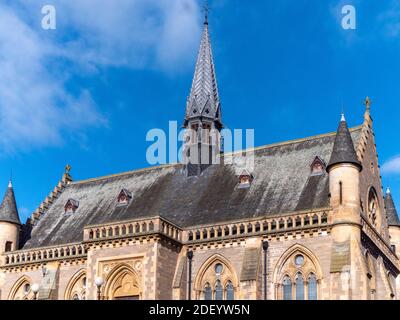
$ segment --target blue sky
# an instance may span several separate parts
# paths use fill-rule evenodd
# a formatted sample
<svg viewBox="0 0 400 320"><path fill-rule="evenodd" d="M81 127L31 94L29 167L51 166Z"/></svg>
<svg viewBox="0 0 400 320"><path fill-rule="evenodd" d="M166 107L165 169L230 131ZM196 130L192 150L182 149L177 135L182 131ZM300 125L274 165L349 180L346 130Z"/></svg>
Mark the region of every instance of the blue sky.
<svg viewBox="0 0 400 320"><path fill-rule="evenodd" d="M71 164L74 179L79 180L146 167L146 133L153 128L168 129L168 121L183 121L186 98L189 92L202 26L201 0L121 0L39 1L5 0L0 5L0 186L5 189L12 169L14 185L21 216L25 220L58 182L67 163ZM254 128L256 146L334 131L337 127L343 104L349 126L361 125L364 110L363 101L367 95L371 97L375 132L384 186L389 185L400 208L400 134L397 129L399 116L400 32L400 1L365 0L361 1L280 0L274 1L215 0L211 1L210 28L225 125L230 128ZM53 4L57 11L57 30L41 29L41 7L46 4ZM357 9L357 30L344 30L341 26L341 8L348 3Z"/></svg>

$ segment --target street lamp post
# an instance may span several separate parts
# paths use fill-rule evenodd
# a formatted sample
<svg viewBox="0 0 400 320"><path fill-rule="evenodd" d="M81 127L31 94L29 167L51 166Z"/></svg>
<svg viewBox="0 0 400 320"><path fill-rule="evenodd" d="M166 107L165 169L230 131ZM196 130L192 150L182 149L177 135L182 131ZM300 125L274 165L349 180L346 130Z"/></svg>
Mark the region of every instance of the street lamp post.
<svg viewBox="0 0 400 320"><path fill-rule="evenodd" d="M188 249L187 256L189 260L189 272L188 278L189 276L188 283L188 300L191 300L191 295L192 273L192 267L193 251Z"/></svg>
<svg viewBox="0 0 400 320"><path fill-rule="evenodd" d="M37 296L40 289L40 288L39 284L36 283L32 285L31 289L34 294L34 300L37 300Z"/></svg>
<svg viewBox="0 0 400 320"><path fill-rule="evenodd" d="M98 277L95 279L95 283L97 287L97 300L101 300L101 287L102 287L104 283L104 279L102 277Z"/></svg>
<svg viewBox="0 0 400 320"><path fill-rule="evenodd" d="M263 242L264 260L264 296L264 300L267 300L267 255L269 244L267 240L266 240L264 241Z"/></svg>

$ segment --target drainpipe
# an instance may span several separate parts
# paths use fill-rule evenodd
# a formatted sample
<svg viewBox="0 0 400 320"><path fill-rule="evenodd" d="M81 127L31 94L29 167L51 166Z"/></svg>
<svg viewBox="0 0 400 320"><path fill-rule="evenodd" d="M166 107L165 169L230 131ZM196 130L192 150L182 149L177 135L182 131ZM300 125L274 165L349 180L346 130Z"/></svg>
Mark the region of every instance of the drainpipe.
<svg viewBox="0 0 400 320"><path fill-rule="evenodd" d="M264 260L264 274L263 272L264 280L264 300L267 300L267 255L269 244L267 240L266 240L264 241L263 242Z"/></svg>
<svg viewBox="0 0 400 320"><path fill-rule="evenodd" d="M189 272L188 278L189 276L188 283L188 300L191 300L191 294L192 288L191 290L192 280L192 267L193 251L188 249L187 256L189 260Z"/></svg>

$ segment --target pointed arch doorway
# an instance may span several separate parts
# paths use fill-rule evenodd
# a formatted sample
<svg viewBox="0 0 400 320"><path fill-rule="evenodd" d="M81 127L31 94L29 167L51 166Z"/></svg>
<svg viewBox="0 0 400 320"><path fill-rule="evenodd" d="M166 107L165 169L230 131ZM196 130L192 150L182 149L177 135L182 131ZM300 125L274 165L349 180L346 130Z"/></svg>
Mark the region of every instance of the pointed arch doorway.
<svg viewBox="0 0 400 320"><path fill-rule="evenodd" d="M142 292L138 276L133 269L126 265L122 265L115 268L108 278L106 283L105 294L106 292L105 298L108 300L137 300L141 299Z"/></svg>

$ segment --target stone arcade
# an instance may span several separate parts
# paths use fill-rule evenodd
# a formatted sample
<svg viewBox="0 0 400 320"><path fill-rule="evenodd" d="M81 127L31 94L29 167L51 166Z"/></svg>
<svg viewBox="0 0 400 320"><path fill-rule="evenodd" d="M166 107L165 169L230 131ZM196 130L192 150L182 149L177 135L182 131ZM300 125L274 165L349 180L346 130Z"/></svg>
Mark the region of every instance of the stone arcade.
<svg viewBox="0 0 400 320"><path fill-rule="evenodd" d="M73 181L68 167L59 182L24 225L19 219L12 182L8 186L0 210L0 299L181 299L234 300L239 299L400 299L399 254L400 246L400 223L390 190L383 195L369 101L361 125L349 129L343 116L337 132L260 147L254 150L255 170L238 175L228 161L215 165L206 151L212 149L219 150L219 133L222 127L222 115L207 21L203 33L191 91L187 102L184 126L198 132L188 139L185 152L197 154L201 162L156 167L82 181ZM235 154L220 154L225 160ZM208 134L212 129L216 136L212 140Z"/></svg>

